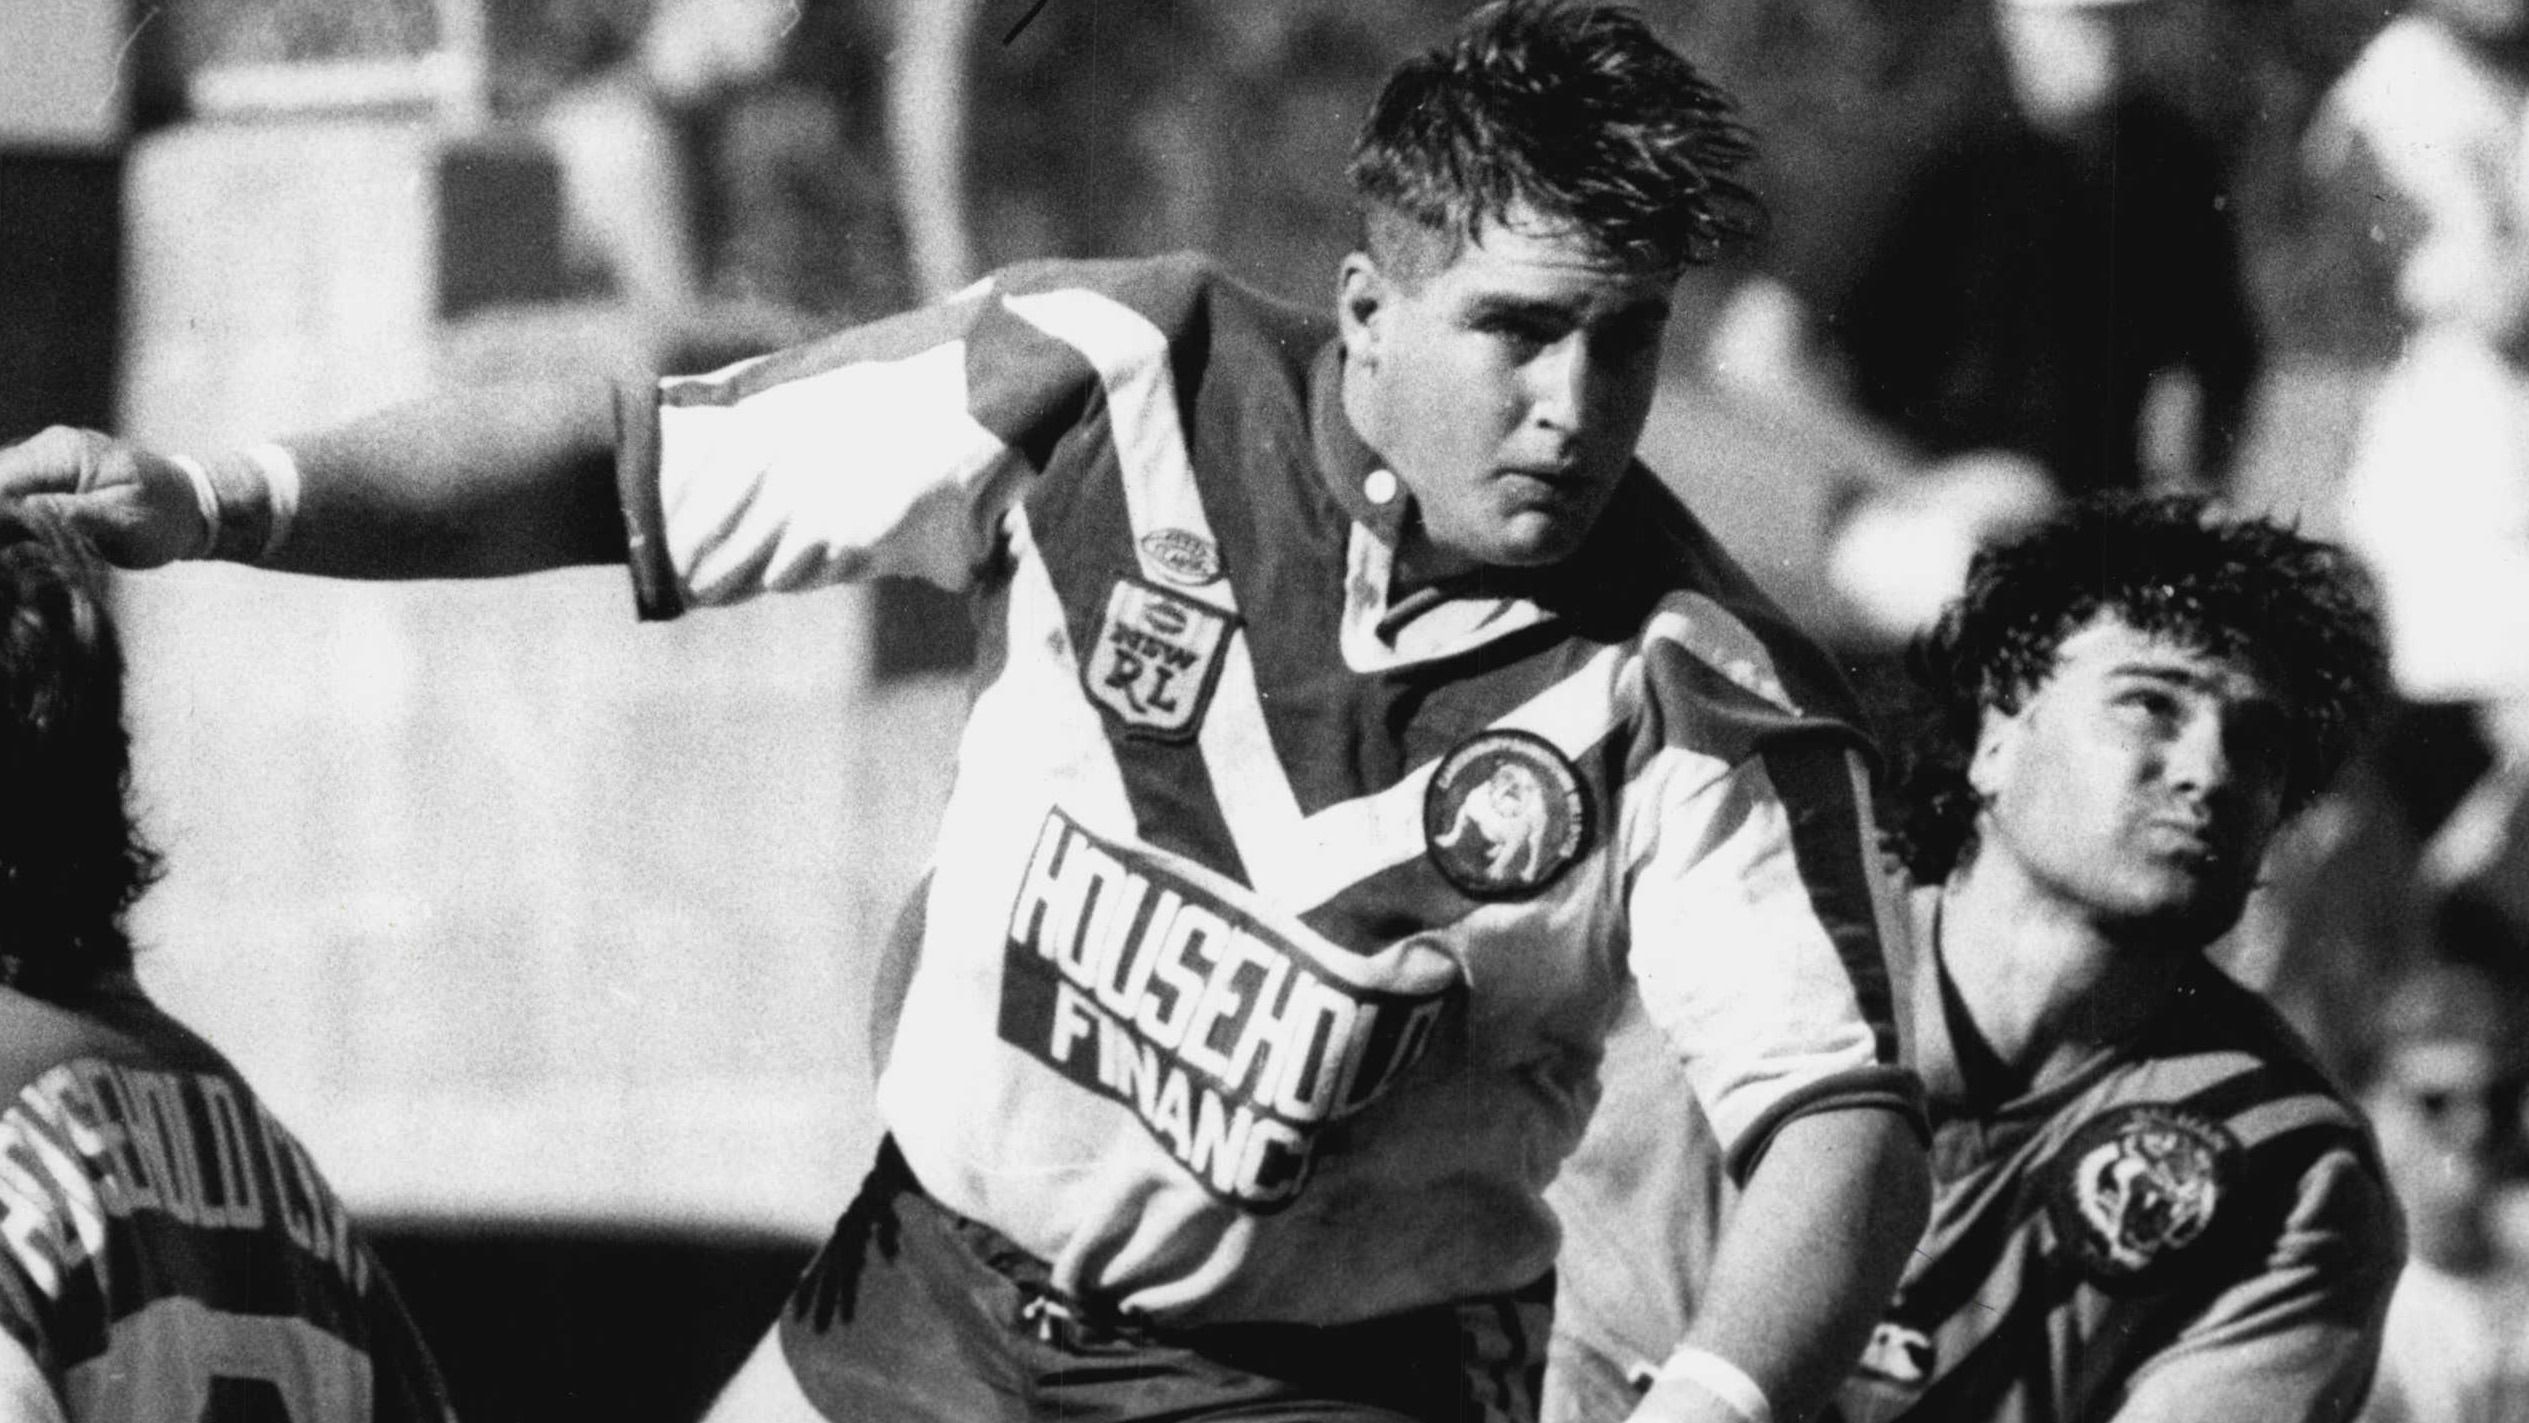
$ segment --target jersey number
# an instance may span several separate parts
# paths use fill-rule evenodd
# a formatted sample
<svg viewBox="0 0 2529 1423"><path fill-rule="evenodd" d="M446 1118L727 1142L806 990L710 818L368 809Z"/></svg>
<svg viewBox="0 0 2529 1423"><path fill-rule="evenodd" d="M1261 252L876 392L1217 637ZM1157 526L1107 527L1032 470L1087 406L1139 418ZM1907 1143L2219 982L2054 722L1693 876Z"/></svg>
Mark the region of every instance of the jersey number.
<svg viewBox="0 0 2529 1423"><path fill-rule="evenodd" d="M72 1369L65 1380L71 1416L197 1423L318 1423L322 1420L370 1418L373 1404L370 1359L349 1343L300 1318L231 1314L182 1297L163 1299L116 1323L104 1355Z"/></svg>
<svg viewBox="0 0 2529 1423"><path fill-rule="evenodd" d="M285 1397L283 1384L270 1378L215 1375L209 1379L204 1407L196 1423L315 1423L305 1413L293 1411Z"/></svg>

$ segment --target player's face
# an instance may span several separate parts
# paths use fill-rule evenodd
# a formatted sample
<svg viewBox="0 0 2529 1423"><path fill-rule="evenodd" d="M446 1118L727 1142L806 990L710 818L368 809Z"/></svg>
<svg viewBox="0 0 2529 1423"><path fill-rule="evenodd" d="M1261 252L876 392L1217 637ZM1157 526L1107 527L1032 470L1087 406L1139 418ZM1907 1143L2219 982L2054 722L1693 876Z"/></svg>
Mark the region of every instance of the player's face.
<svg viewBox="0 0 2529 1423"><path fill-rule="evenodd" d="M2391 1045L2383 1054L2364 1104L2376 1130L2393 1187L2407 1214L2412 1245L2418 1257L2447 1266L2480 1244L2504 1167L2515 1163L2522 1138L2523 1082L2502 1070L2490 1045L2472 1041L2425 1040Z"/></svg>
<svg viewBox="0 0 2529 1423"><path fill-rule="evenodd" d="M2200 948L2235 924L2281 814L2285 777L2281 706L2267 682L2250 668L2105 616L2062 642L2054 671L2011 716L1988 710L1970 774L1984 800L1975 869L2019 876L2039 897L2099 926L2180 952Z"/></svg>
<svg viewBox="0 0 2529 1423"><path fill-rule="evenodd" d="M2121 73L2124 14L2114 6L2054 6L2001 0L1996 22L2009 79L2027 117L2044 128L2076 124L2105 110L2115 96Z"/></svg>
<svg viewBox="0 0 2529 1423"><path fill-rule="evenodd" d="M1387 270L1359 252L1345 262L1341 300L1347 355L1346 408L1362 434L1416 498L1421 538L1437 572L1476 566L1542 566L1572 554L1599 517L1633 454L1652 400L1676 273L1627 266L1600 253L1574 231L1513 216L1511 223L1493 225L1449 260L1436 237L1412 271Z"/></svg>

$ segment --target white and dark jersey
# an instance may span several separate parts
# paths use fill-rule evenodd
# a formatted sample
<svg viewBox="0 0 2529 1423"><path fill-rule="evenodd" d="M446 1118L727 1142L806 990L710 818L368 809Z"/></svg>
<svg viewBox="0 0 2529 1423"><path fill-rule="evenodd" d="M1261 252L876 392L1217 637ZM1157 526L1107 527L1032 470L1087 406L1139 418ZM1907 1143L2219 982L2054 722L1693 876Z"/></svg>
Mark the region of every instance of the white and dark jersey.
<svg viewBox="0 0 2529 1423"><path fill-rule="evenodd" d="M1862 754L1833 675L1647 471L1632 470L1590 543L1557 571L1390 602L1390 554L1407 505L1339 412L1340 353L1327 322L1274 305L1187 258L1016 268L943 304L628 400L621 449L637 591L651 616L872 574L909 574L974 594L987 646L930 877L906 928L919 950L879 1092L883 1119L929 1192L1050 1261L1058 1289L1163 1319L1340 1321L1519 1288L1550 1268L1556 1230L1539 1197L1591 1111L1602 1037L1631 981L1681 1057L1732 1166L1743 1169L1789 1116L1854 1103L1917 1111L1913 1079L1895 1064Z"/></svg>
<svg viewBox="0 0 2529 1423"><path fill-rule="evenodd" d="M65 1006L0 988L0 1211L0 1327L49 1383L70 1423L176 1420L192 1423L316 1423L320 1420L444 1423L452 1417L435 1368L374 1256L312 1161L217 1051L149 1003L127 977Z"/></svg>
<svg viewBox="0 0 2529 1423"><path fill-rule="evenodd" d="M2138 1037L2048 1084L2014 1097L1975 1038L1954 1032L1958 1011L1940 973L1926 968L1912 987L1906 1028L1931 1098L1935 1205L1925 1240L1839 1404L1843 1423L1914 1419L1959 1423L2125 1423L2212 1419L2279 1423L2352 1418L2363 1402L2380 1351L2383 1314L2403 1256L2401 1228L2367 1128L2269 1004L2198 957L2187 961L2173 1006ZM1934 890L1918 897L1917 947L1934 943Z"/></svg>

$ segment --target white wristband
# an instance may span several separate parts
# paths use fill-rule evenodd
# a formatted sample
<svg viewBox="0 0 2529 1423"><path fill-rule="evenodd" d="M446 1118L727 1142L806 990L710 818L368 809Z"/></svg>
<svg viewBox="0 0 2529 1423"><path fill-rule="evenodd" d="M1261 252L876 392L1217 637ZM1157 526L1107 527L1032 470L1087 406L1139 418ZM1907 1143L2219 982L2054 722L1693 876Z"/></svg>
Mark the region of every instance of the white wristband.
<svg viewBox="0 0 2529 1423"><path fill-rule="evenodd" d="M167 455L167 459L188 477L204 524L204 533L197 551L190 556L194 558L209 558L218 544L222 521L218 497L207 470L200 461L184 455Z"/></svg>
<svg viewBox="0 0 2529 1423"><path fill-rule="evenodd" d="M284 544L290 532L300 505L302 484L301 472L293 455L278 443L266 443L249 447L241 452L261 470L265 478L269 499L269 525L256 562L268 562Z"/></svg>
<svg viewBox="0 0 2529 1423"><path fill-rule="evenodd" d="M1746 1423L1772 1423L1770 1403L1759 1385L1743 1370L1729 1360L1709 1350L1690 1344L1679 1347L1658 1371L1658 1381L1682 1380L1691 1382L1718 1399Z"/></svg>

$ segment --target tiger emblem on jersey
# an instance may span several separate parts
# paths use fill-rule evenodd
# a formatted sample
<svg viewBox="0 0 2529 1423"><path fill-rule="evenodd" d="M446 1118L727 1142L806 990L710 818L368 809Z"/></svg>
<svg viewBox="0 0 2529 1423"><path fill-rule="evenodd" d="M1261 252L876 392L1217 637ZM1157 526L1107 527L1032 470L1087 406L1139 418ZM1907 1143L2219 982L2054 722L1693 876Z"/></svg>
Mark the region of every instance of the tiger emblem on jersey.
<svg viewBox="0 0 2529 1423"><path fill-rule="evenodd" d="M1428 856L1450 882L1472 897L1491 900L1539 893L1586 850L1590 827L1589 793L1578 772L1550 742L1527 732L1492 729L1463 742L1441 759L1425 795L1424 826Z"/></svg>
<svg viewBox="0 0 2529 1423"><path fill-rule="evenodd" d="M2110 1291L2145 1291L2157 1286L2171 1264L2205 1236L2218 1214L2241 1148L2228 1129L2169 1104L2134 1104L2115 1109L2083 1124L2063 1150L2050 1208L2056 1231L2093 1282Z"/></svg>

